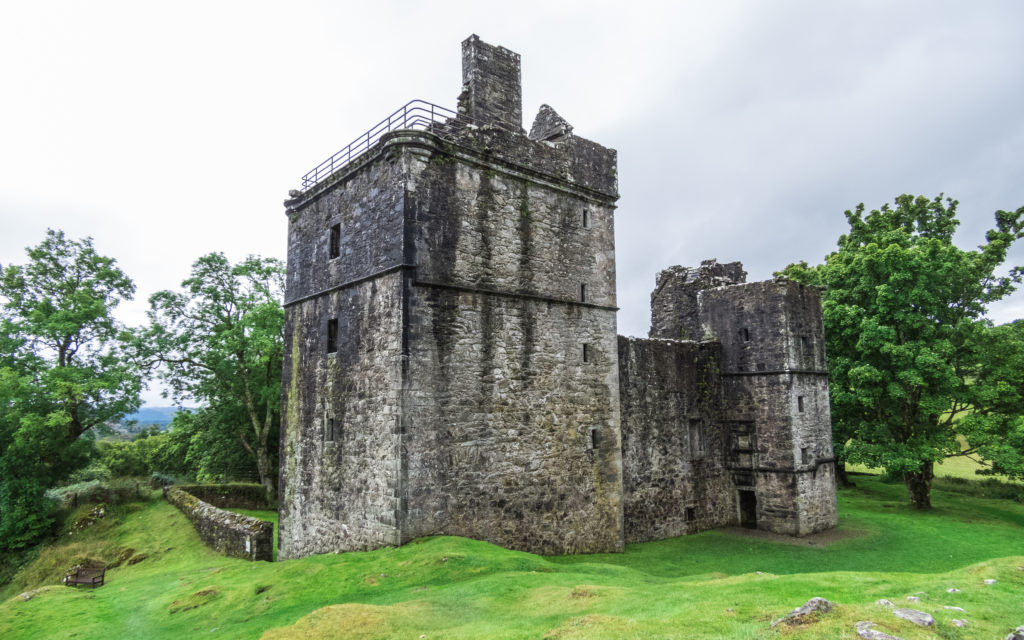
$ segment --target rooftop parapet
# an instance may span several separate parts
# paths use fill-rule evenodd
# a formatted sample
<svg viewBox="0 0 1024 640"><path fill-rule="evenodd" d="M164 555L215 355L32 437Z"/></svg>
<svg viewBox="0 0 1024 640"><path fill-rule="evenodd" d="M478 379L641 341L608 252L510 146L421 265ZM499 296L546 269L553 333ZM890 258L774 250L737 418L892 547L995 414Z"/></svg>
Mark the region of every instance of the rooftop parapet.
<svg viewBox="0 0 1024 640"><path fill-rule="evenodd" d="M535 174L544 174L592 192L601 199L617 199L617 154L614 150L573 134L573 127L548 105L542 105L528 137L522 127L522 108L519 53L483 42L474 34L463 42L463 87L458 99L458 110L453 110L421 100L411 101L375 125L302 176L301 190L290 192L286 207L292 211L310 196L313 188L331 178L344 177L346 168L362 165L355 161L371 150L381 150L393 137L389 133L404 130L422 130L450 144L444 147L449 152L462 152L514 164Z"/></svg>

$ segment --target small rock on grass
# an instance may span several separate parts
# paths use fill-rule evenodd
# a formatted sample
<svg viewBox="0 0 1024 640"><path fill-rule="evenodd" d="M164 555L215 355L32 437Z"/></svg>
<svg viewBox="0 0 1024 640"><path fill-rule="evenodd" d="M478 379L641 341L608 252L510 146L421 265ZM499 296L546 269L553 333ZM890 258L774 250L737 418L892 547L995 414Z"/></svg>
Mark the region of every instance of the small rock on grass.
<svg viewBox="0 0 1024 640"><path fill-rule="evenodd" d="M957 588L950 588L945 591L948 593L957 593L961 591Z"/></svg>
<svg viewBox="0 0 1024 640"><path fill-rule="evenodd" d="M915 602L915 603L920 601L920 598L916 596L908 596L907 595L906 600L910 602Z"/></svg>
<svg viewBox="0 0 1024 640"><path fill-rule="evenodd" d="M857 632L860 637L869 640L902 640L899 638L871 628L876 624L869 621L858 621L855 626Z"/></svg>
<svg viewBox="0 0 1024 640"><path fill-rule="evenodd" d="M984 584L989 585L995 584L997 582L996 579L985 579L984 582Z"/></svg>
<svg viewBox="0 0 1024 640"><path fill-rule="evenodd" d="M835 605L831 602L824 598L816 597L809 600L803 605L795 609L784 617L772 622L771 627L773 628L783 622L790 624L799 624L803 622L805 618L816 612L824 613L832 610Z"/></svg>
<svg viewBox="0 0 1024 640"><path fill-rule="evenodd" d="M949 610L951 610L961 612L966 612L963 608L955 606L950 606L946 605L948 606L944 606L944 609Z"/></svg>
<svg viewBox="0 0 1024 640"><path fill-rule="evenodd" d="M965 627L968 623L966 620L960 619L952 619L951 624L956 627Z"/></svg>
<svg viewBox="0 0 1024 640"><path fill-rule="evenodd" d="M876 601L874 605L890 607L895 607L895 605L892 601L883 598Z"/></svg>
<svg viewBox="0 0 1024 640"><path fill-rule="evenodd" d="M1011 632L1006 638L1006 640L1024 640L1024 625L1018 627L1015 631Z"/></svg>
<svg viewBox="0 0 1024 640"><path fill-rule="evenodd" d="M894 615L902 619L907 620L919 626L930 626L934 624L935 620L930 614L917 610L902 608L898 608L893 611Z"/></svg>

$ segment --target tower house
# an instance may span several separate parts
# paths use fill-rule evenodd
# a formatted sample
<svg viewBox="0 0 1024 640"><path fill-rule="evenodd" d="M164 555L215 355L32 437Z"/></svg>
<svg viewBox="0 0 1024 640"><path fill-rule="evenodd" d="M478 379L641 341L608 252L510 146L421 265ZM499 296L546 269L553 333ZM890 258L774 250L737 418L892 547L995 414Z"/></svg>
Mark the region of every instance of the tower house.
<svg viewBox="0 0 1024 640"><path fill-rule="evenodd" d="M507 547L549 554L622 550L623 534L613 220L617 191L615 152L580 137L551 107L543 107L528 136L522 128L519 55L473 36L463 42L463 86L456 113L430 107L430 113L388 132L334 164L286 203L289 222L282 422L279 550L282 558L400 544L421 535L448 534L488 540Z"/></svg>

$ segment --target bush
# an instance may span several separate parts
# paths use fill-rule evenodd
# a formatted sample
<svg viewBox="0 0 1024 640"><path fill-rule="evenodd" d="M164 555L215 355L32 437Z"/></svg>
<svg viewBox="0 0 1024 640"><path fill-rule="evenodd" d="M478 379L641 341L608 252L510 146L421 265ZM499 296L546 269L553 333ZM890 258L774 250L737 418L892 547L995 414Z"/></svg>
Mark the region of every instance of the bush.
<svg viewBox="0 0 1024 640"><path fill-rule="evenodd" d="M103 482L108 481L112 478L111 470L99 461L94 461L87 466L70 474L68 480L69 484L75 484L84 483L92 481L99 481Z"/></svg>
<svg viewBox="0 0 1024 640"><path fill-rule="evenodd" d="M97 444L100 455L100 463L109 469L114 476L145 476L149 474L150 470L140 448L134 442L104 441Z"/></svg>
<svg viewBox="0 0 1024 640"><path fill-rule="evenodd" d="M137 500L145 499L146 495L142 492L143 488L137 480L129 479L121 479L104 482L95 480L70 485L50 490L46 494L48 498L58 501L63 508L71 508L88 503L120 504Z"/></svg>
<svg viewBox="0 0 1024 640"><path fill-rule="evenodd" d="M1024 485L1005 482L995 478L989 478L982 480L977 480L960 477L937 477L933 482L933 488L979 498L1000 499L1008 499L1024 504Z"/></svg>
<svg viewBox="0 0 1024 640"><path fill-rule="evenodd" d="M178 480L175 476L168 474L156 472L151 474L150 483L153 488L159 488L177 484Z"/></svg>
<svg viewBox="0 0 1024 640"><path fill-rule="evenodd" d="M0 487L0 548L13 551L36 545L40 540L53 533L57 519L55 515L57 503L48 497L45 491L30 480L8 479Z"/></svg>

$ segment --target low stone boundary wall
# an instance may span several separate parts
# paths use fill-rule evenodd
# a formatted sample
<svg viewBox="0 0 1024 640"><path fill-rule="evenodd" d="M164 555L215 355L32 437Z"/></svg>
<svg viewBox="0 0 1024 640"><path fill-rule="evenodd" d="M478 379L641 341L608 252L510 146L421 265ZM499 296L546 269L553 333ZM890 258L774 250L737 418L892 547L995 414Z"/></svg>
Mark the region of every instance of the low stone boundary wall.
<svg viewBox="0 0 1024 640"><path fill-rule="evenodd" d="M226 556L251 560L273 561L273 524L264 521L223 510L205 502L176 486L170 486L163 489L164 497L181 511L189 519L203 542L209 547Z"/></svg>
<svg viewBox="0 0 1024 640"><path fill-rule="evenodd" d="M229 509L234 508L256 510L265 510L273 508L268 504L266 490L262 485L254 483L239 483L235 484L178 484L178 488L209 504L222 509Z"/></svg>

